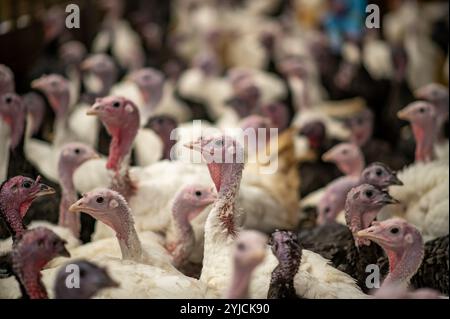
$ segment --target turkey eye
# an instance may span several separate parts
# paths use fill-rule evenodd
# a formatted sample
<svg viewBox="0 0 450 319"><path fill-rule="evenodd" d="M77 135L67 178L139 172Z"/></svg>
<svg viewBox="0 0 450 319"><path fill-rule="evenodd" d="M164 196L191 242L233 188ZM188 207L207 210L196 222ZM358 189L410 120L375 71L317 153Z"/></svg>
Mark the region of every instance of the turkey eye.
<svg viewBox="0 0 450 319"><path fill-rule="evenodd" d="M425 113L425 108L421 107L420 109L419 107L419 112L421 113Z"/></svg>
<svg viewBox="0 0 450 319"><path fill-rule="evenodd" d="M9 95L8 97L6 97L5 101L8 105L9 104L12 102L12 99Z"/></svg>
<svg viewBox="0 0 450 319"><path fill-rule="evenodd" d="M389 231L393 234L397 234L399 231L399 229L395 227L393 228Z"/></svg>
<svg viewBox="0 0 450 319"><path fill-rule="evenodd" d="M37 241L37 245L40 247L43 247L44 245L44 241L41 239Z"/></svg>
<svg viewBox="0 0 450 319"><path fill-rule="evenodd" d="M120 102L117 101L113 103L112 106L116 108L120 107Z"/></svg>
<svg viewBox="0 0 450 319"><path fill-rule="evenodd" d="M331 210L330 207L326 207L324 211L327 215Z"/></svg>
<svg viewBox="0 0 450 319"><path fill-rule="evenodd" d="M162 125L164 121L162 118L158 118L160 119L157 119L157 124Z"/></svg>
<svg viewBox="0 0 450 319"><path fill-rule="evenodd" d="M80 153L80 149L76 148L74 151L75 154L79 154Z"/></svg>
<svg viewBox="0 0 450 319"><path fill-rule="evenodd" d="M26 181L21 185L25 188L30 188L31 187L31 183L27 181Z"/></svg>
<svg viewBox="0 0 450 319"><path fill-rule="evenodd" d="M365 194L368 198L371 198L373 196L373 192L371 191L366 191Z"/></svg>
<svg viewBox="0 0 450 319"><path fill-rule="evenodd" d="M346 149L344 149L341 153L344 155L348 154L348 150Z"/></svg>
<svg viewBox="0 0 450 319"><path fill-rule="evenodd" d="M244 251L246 248L245 244L241 243L240 242L237 246L237 249L241 251Z"/></svg>
<svg viewBox="0 0 450 319"><path fill-rule="evenodd" d="M218 146L223 146L223 140L218 140L214 143Z"/></svg>
<svg viewBox="0 0 450 319"><path fill-rule="evenodd" d="M197 197L201 196L202 194L202 192L200 191L196 191L195 194Z"/></svg>
<svg viewBox="0 0 450 319"><path fill-rule="evenodd" d="M382 174L382 170L381 169L377 169L375 173L376 173L377 176L381 176Z"/></svg>
<svg viewBox="0 0 450 319"><path fill-rule="evenodd" d="M80 273L80 277L84 277L86 274L86 273L83 268L82 270L81 268Z"/></svg>
<svg viewBox="0 0 450 319"><path fill-rule="evenodd" d="M364 120L360 118L358 119L356 120L358 121L356 121L358 125L362 125L364 122Z"/></svg>
<svg viewBox="0 0 450 319"><path fill-rule="evenodd" d="M96 200L96 202L100 204L104 202L104 198L102 197L98 197Z"/></svg>

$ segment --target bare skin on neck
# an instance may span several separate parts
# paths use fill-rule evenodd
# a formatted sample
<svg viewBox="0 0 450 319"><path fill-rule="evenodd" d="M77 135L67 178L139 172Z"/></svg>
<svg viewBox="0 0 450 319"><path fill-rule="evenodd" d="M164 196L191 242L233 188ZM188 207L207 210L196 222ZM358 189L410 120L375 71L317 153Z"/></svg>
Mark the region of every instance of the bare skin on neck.
<svg viewBox="0 0 450 319"><path fill-rule="evenodd" d="M58 225L69 228L75 237L79 238L81 226L79 213L74 214L70 214L68 210L71 204L77 200L77 194L73 182L73 174L77 168L87 161L94 158L98 158L98 154L89 146L79 143L71 143L65 145L61 151L61 153L58 164L58 170L59 178L61 183L62 195L59 210L59 216Z"/></svg>
<svg viewBox="0 0 450 319"><path fill-rule="evenodd" d="M10 128L10 149L13 150L17 147L21 140L24 133L25 123L25 118L26 112L25 107L21 98L17 94L13 93L6 93L0 97L0 115L2 119Z"/></svg>

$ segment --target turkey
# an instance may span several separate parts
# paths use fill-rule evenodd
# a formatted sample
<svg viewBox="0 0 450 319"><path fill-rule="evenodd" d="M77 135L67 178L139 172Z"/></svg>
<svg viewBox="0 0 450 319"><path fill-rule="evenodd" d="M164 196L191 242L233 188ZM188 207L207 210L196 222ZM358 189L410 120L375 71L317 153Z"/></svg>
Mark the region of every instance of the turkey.
<svg viewBox="0 0 450 319"><path fill-rule="evenodd" d="M432 83L424 86L416 90L415 95L418 99L425 100L431 103L435 106L437 114L438 137L441 137L443 127L445 123L448 119L448 115L449 95L447 87L443 85L436 83Z"/></svg>
<svg viewBox="0 0 450 319"><path fill-rule="evenodd" d="M58 163L58 175L61 187L61 199L59 209L58 225L53 224L41 221L34 221L30 224L30 228L38 226L49 228L57 234L67 242L67 248L70 249L79 245L82 238L80 215L72 214L68 212L69 207L78 197L77 193L74 187L73 180L73 175L76 169L85 162L99 157L97 153L89 146L81 143L74 142L66 144L61 148L60 157Z"/></svg>
<svg viewBox="0 0 450 319"><path fill-rule="evenodd" d="M13 267L22 288L22 299L47 299L48 295L40 277L40 273L44 265L50 260L56 256L68 256L68 251L64 248L65 242L55 234L48 229L44 228L36 228L25 233L17 243L12 254L12 259ZM53 290L55 299L88 299L95 295L99 290L113 287L117 287L117 283L112 280L105 269L101 268L94 264L83 260L78 260L73 262L69 265L65 265L58 273ZM80 274L78 290L72 287L68 287L67 280L71 273L66 270L76 270Z"/></svg>
<svg viewBox="0 0 450 319"><path fill-rule="evenodd" d="M34 200L39 197L51 194L55 192L52 188L47 185L40 182L40 177L38 177L34 180L30 178L22 176L15 176L2 183L0 187L0 191L1 199L0 204L2 220L6 223L7 227L11 234L13 240L21 236L26 229L22 220ZM3 246L11 248L11 244L2 243L2 251L6 249Z"/></svg>
<svg viewBox="0 0 450 319"><path fill-rule="evenodd" d="M302 249L298 241L297 235L293 232L287 231L276 231L271 235L270 242L273 254L275 255L279 262L278 266L273 270L271 278L270 286L267 297L269 299L298 299L294 286L294 278L301 263Z"/></svg>
<svg viewBox="0 0 450 319"><path fill-rule="evenodd" d="M399 117L410 122L416 139L416 162L402 169L398 174L399 178L403 181L404 186L392 186L388 191L403 204L390 207L382 213L381 218L385 219L391 216L398 216L404 218L417 227L421 231L425 241L449 234L449 229L448 225L449 215L447 207L449 199L448 182L449 175L448 156L434 159L434 149L437 133L437 115L434 106L427 102L418 101L411 104L399 112Z"/></svg>
<svg viewBox="0 0 450 319"><path fill-rule="evenodd" d="M54 299L89 299L94 297L98 291L105 289L113 289L118 287L118 283L111 278L106 269L100 267L95 264L85 260L82 259L73 261L69 264L63 266L57 275L54 287ZM80 273L80 280L78 289L73 289L66 284L70 278L71 273L66 270L75 269Z"/></svg>
<svg viewBox="0 0 450 319"><path fill-rule="evenodd" d="M408 287L411 279L419 268L423 260L424 254L424 245L422 237L418 229L404 220L398 218L394 218L384 221L375 223L369 228L358 231L356 235L359 238L372 241L381 246L388 256L389 260L389 272L381 286L383 288L391 285L403 287Z"/></svg>

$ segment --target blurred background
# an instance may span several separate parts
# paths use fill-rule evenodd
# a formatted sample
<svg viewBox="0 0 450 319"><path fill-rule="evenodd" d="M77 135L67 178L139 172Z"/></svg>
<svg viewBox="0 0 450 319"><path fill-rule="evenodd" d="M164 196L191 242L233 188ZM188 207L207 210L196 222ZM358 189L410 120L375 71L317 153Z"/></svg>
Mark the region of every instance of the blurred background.
<svg viewBox="0 0 450 319"><path fill-rule="evenodd" d="M412 51L428 51L431 69L426 73L419 73L421 79L409 79L414 88L430 81L427 77L432 76L441 82L447 82L442 66L448 53L448 1L386 0L371 1L361 0L168 0L164 1L152 0L71 0L0 0L0 62L9 66L15 73L18 92L28 91L29 80L45 72L62 72L58 57L58 47L65 42L75 40L82 42L90 52L111 50L114 46L105 44L104 38L100 39L99 32L111 27L114 15L123 23L117 29L122 29L124 33L116 32L116 41L124 40L119 35L124 34L125 40L141 42L144 55L136 58L132 67L137 68L146 65L162 69L166 68L173 69L175 64L180 68L187 68L205 47L212 42L219 54L222 69L235 66L247 66L257 68L268 68L271 60L264 53L265 47L263 37L277 36L275 51L280 54L302 54L302 42L318 50L312 52L313 58L325 60L331 69L335 61L324 56L329 52L337 59L342 58L342 44L349 41L361 46L372 40L380 40L389 45L393 55L391 61L363 65L371 75L378 78L386 78L393 75L387 64L395 63L401 51L412 59L418 59L423 52ZM80 7L80 29L65 29L66 6L72 3ZM367 3L379 6L381 29L367 29L364 25L367 14L365 10ZM298 36L296 44L288 43L296 32ZM414 49L413 37L419 41ZM382 50L374 44L372 51Z"/></svg>

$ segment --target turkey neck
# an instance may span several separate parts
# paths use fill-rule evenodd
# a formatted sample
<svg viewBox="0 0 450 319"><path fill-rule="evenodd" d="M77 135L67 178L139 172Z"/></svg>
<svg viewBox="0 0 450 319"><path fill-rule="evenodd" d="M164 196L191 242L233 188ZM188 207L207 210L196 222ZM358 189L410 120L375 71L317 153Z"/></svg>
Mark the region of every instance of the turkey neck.
<svg viewBox="0 0 450 319"><path fill-rule="evenodd" d="M289 251L285 251L282 255L277 258L279 262L275 269L273 270L271 280L271 284L278 284L283 283L290 286L294 287L293 281L296 274L300 265L301 259L301 252L295 251L294 252L294 248L289 248L288 247Z"/></svg>
<svg viewBox="0 0 450 319"><path fill-rule="evenodd" d="M55 96L51 95L48 97L50 103L55 111L56 117L55 115L54 130L54 136L53 145L60 145L63 143L64 137L68 128L68 116L67 116L70 100L69 92L64 92L59 95Z"/></svg>
<svg viewBox="0 0 450 319"><path fill-rule="evenodd" d="M59 164L58 167L58 171L61 184L61 189L62 193L61 200L59 208L59 216L58 225L69 228L75 237L79 238L81 228L80 217L80 213L78 212L75 213L69 212L70 205L76 201L78 197L73 182L73 174L75 170L73 167L68 168L63 165Z"/></svg>
<svg viewBox="0 0 450 319"><path fill-rule="evenodd" d="M4 219L8 229L10 232L14 242L17 238L17 237L21 235L25 232L26 228L23 223L21 213L21 208L17 209L12 201L5 199L0 194L0 215ZM25 213L31 203L31 200L30 203L26 203L22 204Z"/></svg>
<svg viewBox="0 0 450 319"><path fill-rule="evenodd" d="M143 112L144 114L144 118L147 119L153 114L158 105L162 99L164 88L164 84L163 82L160 86L159 84L157 88L148 89L148 88L140 90L144 101L144 108ZM156 90L159 93L155 93Z"/></svg>
<svg viewBox="0 0 450 319"><path fill-rule="evenodd" d="M357 232L370 226L371 222L375 219L378 214L380 209L365 210L363 209L354 209L352 208L350 212L347 208L345 211L345 214L347 226L353 234L356 234Z"/></svg>
<svg viewBox="0 0 450 319"><path fill-rule="evenodd" d="M136 187L131 180L129 173L129 159L131 155L132 144L136 135L138 130L138 126L131 125L126 127L113 130L108 129L112 137L109 149L109 153L107 165L108 169L113 171L112 188L113 189L119 192L128 200L136 191Z"/></svg>
<svg viewBox="0 0 450 319"><path fill-rule="evenodd" d="M430 161L434 159L433 148L436 136L436 130L434 125L430 125L431 129L427 130L423 128L413 124L412 128L416 142L415 157L416 162L423 161L421 162L426 162Z"/></svg>
<svg viewBox="0 0 450 319"><path fill-rule="evenodd" d="M7 123L10 127L10 149L13 150L19 145L23 137L24 130L25 126L25 117L26 113L23 107L21 110L16 112L13 116L9 116L5 118L3 118L3 121Z"/></svg>
<svg viewBox="0 0 450 319"><path fill-rule="evenodd" d="M21 270L18 271L19 276L20 280L23 285L26 294L28 298L33 299L48 299L47 291L46 291L45 287L42 283L40 269L41 271L42 267L37 266L32 263L28 263L23 265Z"/></svg>
<svg viewBox="0 0 450 319"><path fill-rule="evenodd" d="M364 158L360 158L357 162L356 164L351 170L348 175L354 177L359 178L361 175L362 171L363 171L365 166L365 162Z"/></svg>
<svg viewBox="0 0 450 319"><path fill-rule="evenodd" d="M127 260L132 260L140 263L143 257L141 244L134 226L134 221L131 214L130 209L127 207L121 210L120 213L116 214L109 224L115 230L117 239L118 239L121 250L122 255L122 259Z"/></svg>
<svg viewBox="0 0 450 319"><path fill-rule="evenodd" d="M175 201L173 208L175 232L176 233L175 238L172 242L168 242L167 245L169 247L174 247L172 253L174 264L178 266L182 264L188 257L192 251L192 249L195 244L195 238L193 230L191 225L188 219L188 214L182 211L187 209L182 204L177 201ZM192 209L192 213L196 214L200 209Z"/></svg>
<svg viewBox="0 0 450 319"><path fill-rule="evenodd" d="M389 273L383 282L382 287L384 287L392 284L399 285L408 286L410 280L414 275L417 271L421 264L424 256L424 246L422 240L414 240L414 242L406 249L402 252L386 251L389 261Z"/></svg>
<svg viewBox="0 0 450 319"><path fill-rule="evenodd" d="M238 193L244 165L243 163L235 163L217 164L213 163L208 166L211 175L218 191L218 197L208 218L209 224L215 228L217 232L234 237L237 232L235 221L236 205L236 197Z"/></svg>
<svg viewBox="0 0 450 319"><path fill-rule="evenodd" d="M248 293L252 272L250 269L243 268L236 265L234 267L231 286L227 294L227 299L244 299L248 298Z"/></svg>

